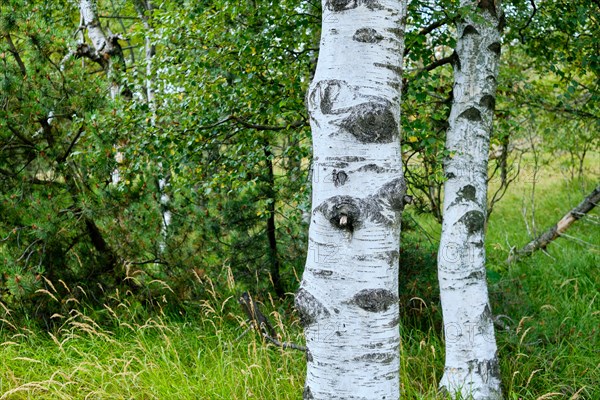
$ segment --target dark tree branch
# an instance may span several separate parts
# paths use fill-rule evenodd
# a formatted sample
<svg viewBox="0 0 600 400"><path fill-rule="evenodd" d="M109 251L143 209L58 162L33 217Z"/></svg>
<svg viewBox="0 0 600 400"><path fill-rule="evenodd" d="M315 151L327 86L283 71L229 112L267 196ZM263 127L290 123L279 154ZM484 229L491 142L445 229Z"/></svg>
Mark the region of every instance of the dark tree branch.
<svg viewBox="0 0 600 400"><path fill-rule="evenodd" d="M5 33L5 37L9 46L9 52L12 54L16 61L19 66L22 75L25 76L27 75L27 70L13 41L9 33Z"/></svg>
<svg viewBox="0 0 600 400"><path fill-rule="evenodd" d="M35 149L36 147L34 143L29 139L12 126L9 124L7 124L8 129L19 139L25 144L26 144Z"/></svg>
<svg viewBox="0 0 600 400"><path fill-rule="evenodd" d="M83 126L81 126L78 131L77 133L71 142L68 148L62 156L57 159L57 162L60 163L64 162L68 157L71 153L75 145L79 139L82 134L85 130Z"/></svg>
<svg viewBox="0 0 600 400"><path fill-rule="evenodd" d="M532 5L533 10L526 23L523 27L519 28L518 32L522 43L525 43L524 30L528 28L528 27L531 23L537 11L537 6L536 8L535 0L530 0L530 4Z"/></svg>
<svg viewBox="0 0 600 400"><path fill-rule="evenodd" d="M429 34L435 30L447 24L452 21L452 20L448 18L444 18L444 19L437 21L436 21L431 24L427 26L422 28L419 32L418 35L425 35ZM405 57L409 54L411 50L408 44L405 48L404 53L404 57Z"/></svg>
<svg viewBox="0 0 600 400"><path fill-rule="evenodd" d="M455 57L455 56L454 52L453 54L447 57L437 60L426 66L421 69L424 71L431 71L441 66L452 63Z"/></svg>
<svg viewBox="0 0 600 400"><path fill-rule="evenodd" d="M257 304L247 292L243 292L238 301L245 313L252 327L259 331L262 337L278 347L285 349L293 349L306 352L307 348L303 346L288 342L282 342L277 339L275 339L276 333L272 325L264 314L260 310ZM248 330L247 330L241 335L245 334Z"/></svg>
<svg viewBox="0 0 600 400"><path fill-rule="evenodd" d="M243 292L238 300L239 303L246 315L248 319L260 332L272 337L277 335L276 334L275 330L270 322L264 314L260 310L257 303L253 299L247 292Z"/></svg>

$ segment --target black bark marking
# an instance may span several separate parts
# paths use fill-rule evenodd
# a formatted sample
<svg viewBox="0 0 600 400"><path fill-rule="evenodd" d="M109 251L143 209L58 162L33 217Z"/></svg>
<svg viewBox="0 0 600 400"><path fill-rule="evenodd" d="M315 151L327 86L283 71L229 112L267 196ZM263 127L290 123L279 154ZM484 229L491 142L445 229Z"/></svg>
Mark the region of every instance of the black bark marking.
<svg viewBox="0 0 600 400"><path fill-rule="evenodd" d="M326 219L334 226L339 229L353 232L353 230L360 226L361 216L361 200L355 199L349 196L334 196L324 202L315 209L316 212L321 212Z"/></svg>
<svg viewBox="0 0 600 400"><path fill-rule="evenodd" d="M360 42L367 43L376 43L380 42L384 37L375 30L376 29L370 28L360 28L353 34L353 40Z"/></svg>
<svg viewBox="0 0 600 400"><path fill-rule="evenodd" d="M383 326L391 328L396 328L399 326L400 322L400 317L398 316L396 316L388 323Z"/></svg>
<svg viewBox="0 0 600 400"><path fill-rule="evenodd" d="M457 175L452 172L446 172L445 175L446 179L452 179L456 177L456 176Z"/></svg>
<svg viewBox="0 0 600 400"><path fill-rule="evenodd" d="M470 121L477 122L482 120L481 113L478 109L474 107L470 107L461 113L458 117L459 118L464 118Z"/></svg>
<svg viewBox="0 0 600 400"><path fill-rule="evenodd" d="M496 77L492 75L488 75L486 78L487 84L488 84L493 87L495 87L497 82L497 81Z"/></svg>
<svg viewBox="0 0 600 400"><path fill-rule="evenodd" d="M485 220L484 214L481 211L473 210L464 214L458 221L463 224L467 229L468 234L471 235L483 231Z"/></svg>
<svg viewBox="0 0 600 400"><path fill-rule="evenodd" d="M476 188L472 185L466 185L463 187L458 191L456 199L451 203L451 207L457 204L459 204L470 201L475 202L476 202Z"/></svg>
<svg viewBox="0 0 600 400"><path fill-rule="evenodd" d="M332 173L332 176L335 187L342 186L345 184L348 179L348 175L342 170L338 172L335 168Z"/></svg>
<svg viewBox="0 0 600 400"><path fill-rule="evenodd" d="M467 35L473 34L478 35L479 35L479 31L472 25L468 25L463 29L462 38L463 38Z"/></svg>
<svg viewBox="0 0 600 400"><path fill-rule="evenodd" d="M465 279L470 280L472 279L479 280L485 277L485 272L483 271L473 271L475 272L471 272Z"/></svg>
<svg viewBox="0 0 600 400"><path fill-rule="evenodd" d="M488 304L486 304L482 313L481 316L482 325L488 325L491 323L492 319L492 313L490 308ZM485 272L481 272L483 276L481 278L485 277Z"/></svg>
<svg viewBox="0 0 600 400"><path fill-rule="evenodd" d="M403 71L402 67L396 65L384 63L374 63L374 66L388 69L394 72L398 77L402 76Z"/></svg>
<svg viewBox="0 0 600 400"><path fill-rule="evenodd" d="M334 80L320 82L318 86L315 90L322 90L322 94L320 106L322 114L333 114L333 106L336 99L341 89L342 85L345 85L345 82Z"/></svg>
<svg viewBox="0 0 600 400"><path fill-rule="evenodd" d="M372 11L375 10L381 10L384 8L383 7L379 2L378 0L360 0L360 3L365 5L368 9Z"/></svg>
<svg viewBox="0 0 600 400"><path fill-rule="evenodd" d="M311 350L307 350L306 353L306 358L307 362L313 362L313 357L311 352L309 351Z"/></svg>
<svg viewBox="0 0 600 400"><path fill-rule="evenodd" d="M498 23L497 28L501 33L506 25L506 22L505 13L504 15L503 11L498 19Z"/></svg>
<svg viewBox="0 0 600 400"><path fill-rule="evenodd" d="M315 208L315 213L318 212L335 227L339 229L351 232L361 227L364 221L369 220L379 224L394 225L398 219L382 210L389 210L401 212L406 204L412 202L412 196L406 195L406 185L403 178L399 178L391 181L386 184L375 194L364 199L354 198L350 196L335 196L328 199Z"/></svg>
<svg viewBox="0 0 600 400"><path fill-rule="evenodd" d="M318 316L328 317L330 314L328 310L322 305L322 303L306 290L302 288L298 290L298 291L295 297L295 306L299 313L300 317L300 321L303 327L307 327L315 323Z"/></svg>
<svg viewBox="0 0 600 400"><path fill-rule="evenodd" d="M455 50L452 55L452 62L453 68L457 71L461 71L461 69L462 67L460 58L457 52Z"/></svg>
<svg viewBox="0 0 600 400"><path fill-rule="evenodd" d="M328 0L326 3L326 7L331 11L338 12L355 8L359 5L357 0Z"/></svg>
<svg viewBox="0 0 600 400"><path fill-rule="evenodd" d="M333 275L333 271L329 270L324 270L320 269L318 270L314 270L312 271L313 275L323 277L328 277Z"/></svg>
<svg viewBox="0 0 600 400"><path fill-rule="evenodd" d="M494 53L499 56L501 53L501 44L498 42L494 42L488 46L488 49Z"/></svg>
<svg viewBox="0 0 600 400"><path fill-rule="evenodd" d="M388 251L384 253L379 254L379 255L375 257L378 259L384 260L388 265L392 266L396 265L399 261L399 251L395 250L391 250L393 251Z"/></svg>
<svg viewBox="0 0 600 400"><path fill-rule="evenodd" d="M402 39L404 36L404 30L399 28L387 28L386 30L391 33L398 39Z"/></svg>
<svg viewBox="0 0 600 400"><path fill-rule="evenodd" d="M385 171L385 169L375 164L368 164L363 166L362 166L355 171L358 172L370 172L381 173Z"/></svg>
<svg viewBox="0 0 600 400"><path fill-rule="evenodd" d="M379 102L370 102L357 105L352 108L350 114L341 122L340 126L349 132L361 143L391 143L398 133L398 125L392 109L392 104L386 100Z"/></svg>
<svg viewBox="0 0 600 400"><path fill-rule="evenodd" d="M458 193L457 200L471 201L476 202L476 188L472 185L466 185L460 189Z"/></svg>
<svg viewBox="0 0 600 400"><path fill-rule="evenodd" d="M350 165L347 162L339 161L332 163L332 166L336 168L346 168Z"/></svg>
<svg viewBox="0 0 600 400"><path fill-rule="evenodd" d="M303 400L314 400L314 397L309 386L305 386L303 394Z"/></svg>
<svg viewBox="0 0 600 400"><path fill-rule="evenodd" d="M357 162L361 162L366 160L367 159L363 157L351 156L342 156L340 157L336 157L335 159L340 161L350 163ZM331 159L333 158L328 158L328 160Z"/></svg>
<svg viewBox="0 0 600 400"><path fill-rule="evenodd" d="M491 111L493 111L495 107L495 97L491 95L484 95L481 99L479 103L479 105Z"/></svg>
<svg viewBox="0 0 600 400"><path fill-rule="evenodd" d="M391 354L387 353L368 353L354 358L354 361L374 363L388 364L392 363L395 359L397 357L395 353Z"/></svg>
<svg viewBox="0 0 600 400"><path fill-rule="evenodd" d="M365 310L371 312L378 312L387 311L390 306L398 302L398 297L390 291L385 289L364 289L357 293L352 299L351 303L352 303Z"/></svg>
<svg viewBox="0 0 600 400"><path fill-rule="evenodd" d="M488 360L483 360L479 361L475 359L467 361L469 373L474 373L480 376L491 378L496 378L494 379L500 380L500 376L499 365L498 361L497 356L492 359Z"/></svg>
<svg viewBox="0 0 600 400"><path fill-rule="evenodd" d="M496 7L495 4L496 0L479 0L478 4L477 5L480 9L488 11L492 16L497 17Z"/></svg>
<svg viewBox="0 0 600 400"><path fill-rule="evenodd" d="M403 211L406 204L412 202L412 197L406 195L407 187L404 178L399 178L391 181L387 183L379 190L378 195L386 199L389 203L392 210L397 211Z"/></svg>

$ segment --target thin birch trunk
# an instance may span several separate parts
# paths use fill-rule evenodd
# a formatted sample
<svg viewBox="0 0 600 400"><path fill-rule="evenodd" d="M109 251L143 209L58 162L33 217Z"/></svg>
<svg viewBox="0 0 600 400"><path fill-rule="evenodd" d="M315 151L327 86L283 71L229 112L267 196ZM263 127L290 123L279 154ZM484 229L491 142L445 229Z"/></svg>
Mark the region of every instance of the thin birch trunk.
<svg viewBox="0 0 600 400"><path fill-rule="evenodd" d="M94 49L94 52L86 45L82 43L78 46L77 53L81 56L86 56L98 63L104 68L111 83L111 99L115 100L123 90L119 84L116 74L116 64L121 63L123 67L125 64L122 50L118 42L118 37L114 35L107 35L102 28L97 13L97 5L95 1L91 0L80 0L79 5L82 27L85 29ZM114 186L121 181L120 173L118 165L111 174L111 180ZM115 160L117 165L123 162L123 153L119 151L119 145L115 144Z"/></svg>
<svg viewBox="0 0 600 400"><path fill-rule="evenodd" d="M156 50L155 46L152 43L151 35L153 30L149 14L153 11L154 7L151 1L147 0L134 0L134 6L144 26L146 33L144 40L145 46L146 82L146 86L144 96L152 113L151 124L154 126L156 119L156 113L157 105L155 99L155 93L154 74L152 65ZM158 162L158 184L161 214L161 238L158 247L159 254L163 254L166 250L169 233L169 228L172 222L171 203L171 198L169 194L171 185L171 175L168 166L164 166L162 162Z"/></svg>
<svg viewBox="0 0 600 400"><path fill-rule="evenodd" d="M487 172L490 137L492 126L501 41L501 9L491 1L461 0L461 6L471 10L471 14L457 24L457 41L455 54L453 100L445 148L451 153L444 166L446 180L444 187L444 214L438 261L438 268L444 324L446 352L445 369L440 384L441 389L461 398L484 399L501 399L500 377L495 337L486 279L484 238L487 209Z"/></svg>
<svg viewBox="0 0 600 400"><path fill-rule="evenodd" d="M114 35L107 35L102 28L96 12L97 6L94 0L79 0L79 6L82 24L87 31L88 36L91 41L96 53L96 61L103 65L111 82L111 98L115 100L121 91L121 89L115 74L115 63L120 61L124 66L124 61L122 49L118 43L118 36Z"/></svg>
<svg viewBox="0 0 600 400"><path fill-rule="evenodd" d="M402 171L399 136L401 75L406 2L394 0L323 0L322 34L317 69L307 95L307 103L313 135L314 172L311 222L309 230L309 251L301 285L296 297L296 304L305 330L307 349L307 374L304 393L304 399L399 399L399 336L398 277L400 217L404 205L406 188Z"/></svg>

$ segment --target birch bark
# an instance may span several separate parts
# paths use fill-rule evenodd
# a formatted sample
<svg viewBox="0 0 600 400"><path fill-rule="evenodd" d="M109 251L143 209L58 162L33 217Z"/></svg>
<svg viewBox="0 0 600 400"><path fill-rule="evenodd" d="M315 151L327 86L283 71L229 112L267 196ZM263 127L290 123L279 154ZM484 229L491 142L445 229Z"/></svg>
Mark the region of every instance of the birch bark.
<svg viewBox="0 0 600 400"><path fill-rule="evenodd" d="M124 63L123 53L118 41L118 36L114 35L107 35L102 28L96 12L96 3L92 0L79 0L79 6L81 17L82 26L87 30L88 36L91 41L95 51L94 59L104 67L111 81L111 98L114 99L120 94L120 87L115 76L115 61Z"/></svg>
<svg viewBox="0 0 600 400"><path fill-rule="evenodd" d="M401 74L406 4L405 0L323 0L322 34L317 69L307 95L307 103L313 135L313 185L311 222L309 230L309 250L301 286L296 296L296 305L305 329L307 348L307 373L304 399L399 399L399 347L398 270L400 215L404 205L406 188L402 171L399 134Z"/></svg>
<svg viewBox="0 0 600 400"><path fill-rule="evenodd" d="M457 24L457 41L455 54L453 100L445 148L452 153L446 161L444 169L447 180L444 186L444 214L438 261L438 268L444 324L446 348L445 371L440 383L441 389L461 398L486 399L501 399L499 370L495 338L486 280L484 237L487 201L487 167L501 42L502 12L497 1L461 0L461 6L471 10L471 14Z"/></svg>
<svg viewBox="0 0 600 400"><path fill-rule="evenodd" d="M152 127L156 122L156 115L157 105L155 99L155 87L153 65L153 59L156 53L156 47L152 42L153 28L151 19L151 15L154 9L153 3L149 0L134 0L133 3L146 31L144 40L145 52L146 76L146 85L144 95L152 113L150 120ZM164 254L167 248L167 242L169 234L169 229L172 219L172 214L170 209L171 203L171 198L169 194L171 189L171 184L170 179L171 175L168 166L164 166L160 161L157 166L158 170L158 178L157 182L159 191L159 198L162 217L161 224L161 239L158 245L159 254Z"/></svg>

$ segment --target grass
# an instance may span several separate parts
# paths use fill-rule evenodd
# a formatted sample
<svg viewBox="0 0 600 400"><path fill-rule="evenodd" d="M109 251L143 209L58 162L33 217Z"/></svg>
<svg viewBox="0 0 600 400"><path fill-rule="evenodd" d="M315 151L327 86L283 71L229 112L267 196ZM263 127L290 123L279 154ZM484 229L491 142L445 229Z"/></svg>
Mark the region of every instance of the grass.
<svg viewBox="0 0 600 400"><path fill-rule="evenodd" d="M61 324L51 332L13 325L8 314L0 326L0 399L301 399L305 364L303 353L291 350L285 351L264 343L253 331L243 335L243 319L230 298L226 299L209 290L214 295L201 305L198 311L185 317L161 315L142 318L124 299L103 311L73 311L68 315L55 317ZM490 221L487 241L489 265L490 296L499 325L497 335L504 392L508 399L600 399L600 306L600 250L599 216L598 211L578 222L568 232L569 238L560 238L548 247L547 254L540 252L513 265L504 264L511 247L524 245L529 239L527 225L531 231L531 182L517 181L496 208ZM432 243L420 229L425 228L435 238L440 229L426 216L417 216L418 226L408 221L402 252L401 301L402 308L401 379L403 399L436 399L436 383L443 372L444 345L435 274L435 239ZM574 182L551 175L552 168L546 168L536 185L535 212L538 232L551 225L582 199L595 182L589 181ZM269 304L272 319L276 321L284 340L302 342L301 330L295 320L283 312L290 304L276 308ZM100 326L95 320L110 321Z"/></svg>

